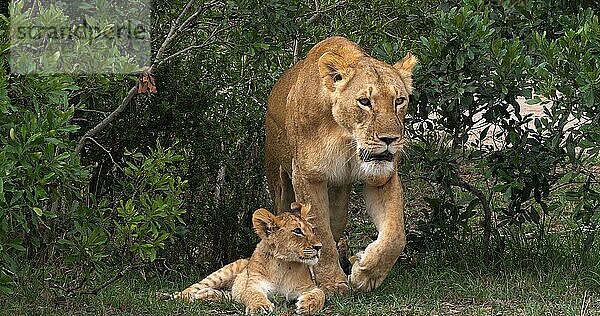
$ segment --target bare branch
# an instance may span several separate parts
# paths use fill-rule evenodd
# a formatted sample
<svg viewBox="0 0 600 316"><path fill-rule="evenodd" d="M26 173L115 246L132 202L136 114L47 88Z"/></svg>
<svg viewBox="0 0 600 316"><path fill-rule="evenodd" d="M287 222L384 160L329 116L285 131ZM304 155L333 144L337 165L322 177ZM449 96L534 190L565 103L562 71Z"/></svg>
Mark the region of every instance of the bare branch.
<svg viewBox="0 0 600 316"><path fill-rule="evenodd" d="M111 152L106 148L98 142L92 137L87 138L89 139L93 142L109 155L110 158L112 162L116 167L118 169L124 172L120 165L118 164L117 164L113 157Z"/></svg>
<svg viewBox="0 0 600 316"><path fill-rule="evenodd" d="M189 24L198 16L200 10L197 11L190 16L182 23L180 22L197 0L190 0L185 6L172 25L167 35L155 56L153 63L147 71L151 75L160 63L161 58L165 50L169 45L181 32ZM120 105L98 124L84 134L79 141L75 149L75 154L79 156L88 138L93 137L101 131L117 117L131 101L137 92L137 82L129 91L125 98L121 101ZM211 1L203 6L201 10L205 10L216 3L216 1Z"/></svg>
<svg viewBox="0 0 600 316"><path fill-rule="evenodd" d="M298 34L294 40L293 53L293 64L295 64L298 62L299 44L299 36Z"/></svg>
<svg viewBox="0 0 600 316"><path fill-rule="evenodd" d="M97 287L90 289L79 290L85 282L85 280L80 284L74 287L70 288L64 288L60 286L56 285L51 285L52 288L55 288L64 292L69 296L73 295L88 294L95 295L105 288L124 276L126 273L132 269L136 269L144 266L145 264L130 264L109 279L107 280Z"/></svg>
<svg viewBox="0 0 600 316"><path fill-rule="evenodd" d="M338 1L334 4L326 8L321 9L320 5L319 0L315 0L315 11L308 19L306 23L308 25L316 21L321 15L321 14L332 10L336 8L341 5L345 4L345 0L340 0Z"/></svg>
<svg viewBox="0 0 600 316"><path fill-rule="evenodd" d="M186 5L180 14L172 25L163 43L157 52L153 63L149 70L150 74L154 71L156 64L157 60L161 58L163 53L166 48L179 33L179 23L182 18L190 8L196 0L190 0Z"/></svg>
<svg viewBox="0 0 600 316"><path fill-rule="evenodd" d="M312 15L306 20L306 25L309 25L316 21L321 15L323 13L331 10L345 3L345 0L340 0L334 4L329 7L322 9L321 8L320 0L314 0L315 9ZM299 34L297 34L294 40L293 47L293 64L297 63L299 58L298 56L300 48L300 41Z"/></svg>
<svg viewBox="0 0 600 316"><path fill-rule="evenodd" d="M204 48L215 43L215 39L216 35L230 28L231 28L231 26L227 26L222 28L215 27L215 28L211 34L200 44L187 47L161 60L156 67L157 68L158 68L167 61L171 59L187 52L193 49L197 49Z"/></svg>
<svg viewBox="0 0 600 316"><path fill-rule="evenodd" d="M311 17L307 20L307 24L311 24L312 23L317 19L318 19L321 13L320 8L320 1L318 0L314 0L315 7L315 11Z"/></svg>
<svg viewBox="0 0 600 316"><path fill-rule="evenodd" d="M75 154L79 155L84 146L87 139L94 136L101 131L119 115L125 108L130 102L133 97L137 91L137 85L134 85L129 91L125 98L122 100L120 105L110 114L99 123L93 128L89 130L82 136L77 145L75 149Z"/></svg>
<svg viewBox="0 0 600 316"><path fill-rule="evenodd" d="M490 201L486 197L484 193L479 189L472 186L467 182L460 178L451 182L451 184L462 188L475 195L479 201L483 209L484 213L484 228L483 247L485 252L489 252L490 241L492 230L492 211L490 207Z"/></svg>

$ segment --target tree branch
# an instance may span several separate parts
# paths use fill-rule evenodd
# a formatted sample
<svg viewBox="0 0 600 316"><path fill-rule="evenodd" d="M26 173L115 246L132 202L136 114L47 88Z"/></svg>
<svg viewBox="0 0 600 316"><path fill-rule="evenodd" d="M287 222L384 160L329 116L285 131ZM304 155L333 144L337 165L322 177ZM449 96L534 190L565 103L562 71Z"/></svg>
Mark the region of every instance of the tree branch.
<svg viewBox="0 0 600 316"><path fill-rule="evenodd" d="M190 0L185 6L170 28L169 32L155 56L153 63L147 71L148 73L153 74L159 64L162 56L165 50L168 46L193 19L195 19L200 11L195 12L182 23L179 23L185 15L196 1L197 0ZM137 86L138 82L137 82L129 91L125 98L121 101L120 105L98 124L84 134L80 139L75 149L75 154L79 156L88 138L93 137L106 128L125 108L131 101L137 92ZM215 2L210 2L203 7L204 10Z"/></svg>
<svg viewBox="0 0 600 316"><path fill-rule="evenodd" d="M472 186L465 181L459 178L458 180L453 180L451 184L462 188L466 190L476 196L482 206L484 213L484 228L483 247L485 252L489 251L490 240L492 229L492 220L491 222L492 213L489 201L481 190Z"/></svg>
<svg viewBox="0 0 600 316"><path fill-rule="evenodd" d="M95 295L105 288L112 284L116 281L124 276L128 272L132 269L136 269L144 266L146 264L129 264L129 265L104 282L98 286L94 288L90 289L79 290L87 280L85 277L81 283L74 287L68 288L64 288L60 286L56 285L51 285L52 288L55 288L64 292L69 296L85 294L90 295Z"/></svg>
<svg viewBox="0 0 600 316"><path fill-rule="evenodd" d="M313 23L320 17L322 13L332 10L340 5L344 4L345 0L340 0L334 4L329 7L322 9L321 8L320 0L314 0L315 9L312 15L307 19L306 24L307 26ZM293 43L293 64L297 63L299 56L298 58L300 47L300 41L299 34L297 33Z"/></svg>
<svg viewBox="0 0 600 316"><path fill-rule="evenodd" d="M169 60L182 54L193 49L197 49L206 47L216 42L215 41L214 39L216 35L230 28L231 28L231 26L227 26L222 28L215 27L214 31L206 38L202 44L195 45L187 47L161 60L155 68L159 68L161 65Z"/></svg>
<svg viewBox="0 0 600 316"><path fill-rule="evenodd" d="M119 115L125 108L130 102L133 97L137 91L137 85L134 85L129 91L126 97L122 100L120 105L112 112L105 118L93 128L89 130L82 136L77 145L75 149L75 154L79 155L84 146L87 139L92 137L101 131Z"/></svg>

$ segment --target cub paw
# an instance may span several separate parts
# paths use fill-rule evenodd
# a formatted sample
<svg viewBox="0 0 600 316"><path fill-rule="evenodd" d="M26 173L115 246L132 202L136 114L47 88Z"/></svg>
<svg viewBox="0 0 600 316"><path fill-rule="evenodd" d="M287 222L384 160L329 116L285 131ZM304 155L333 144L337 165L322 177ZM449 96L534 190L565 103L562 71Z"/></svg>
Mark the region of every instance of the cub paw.
<svg viewBox="0 0 600 316"><path fill-rule="evenodd" d="M250 304L251 305L246 306L245 313L247 315L252 315L267 314L273 311L274 309L274 304L267 300L267 301L263 302L259 302Z"/></svg>
<svg viewBox="0 0 600 316"><path fill-rule="evenodd" d="M295 313L302 315L309 315L317 312L322 309L325 301L325 296L324 292L320 289L315 289L303 293L298 299L296 303L296 308Z"/></svg>

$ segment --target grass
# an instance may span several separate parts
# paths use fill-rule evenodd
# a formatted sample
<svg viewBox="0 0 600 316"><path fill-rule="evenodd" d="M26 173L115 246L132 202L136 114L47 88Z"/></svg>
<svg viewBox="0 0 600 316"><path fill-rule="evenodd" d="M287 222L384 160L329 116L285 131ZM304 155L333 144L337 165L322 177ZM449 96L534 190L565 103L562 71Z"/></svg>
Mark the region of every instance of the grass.
<svg viewBox="0 0 600 316"><path fill-rule="evenodd" d="M398 263L380 288L370 293L364 294L353 293L347 296L330 298L320 315L600 315L600 257L575 258L566 252L556 252L554 257L506 252L506 256L489 264L477 251L476 246L466 246L462 255L431 254L419 258L410 264ZM97 295L63 299L58 299L36 279L42 272L31 271L32 281L22 286L10 297L0 297L0 315L239 315L243 314L243 307L235 302L215 303L195 303L189 304L177 301L163 301L156 298L156 293L181 289L200 279L203 275L183 276L172 272L161 277L147 274L145 278L138 272L130 273ZM293 315L293 305L277 298L276 303L278 307L274 315Z"/></svg>
<svg viewBox="0 0 600 316"><path fill-rule="evenodd" d="M545 236L543 245L536 244L535 239L512 238L510 233L505 235L506 246L492 256L483 255L477 241L430 248L444 250L415 255L409 260L399 261L381 286L376 290L366 294L352 293L346 296L329 298L321 315L518 315L600 315L600 244L597 239L587 255L582 255L583 235L566 231L552 232ZM27 280L21 279L13 295L0 297L0 315L205 315L243 315L244 307L236 302L213 303L198 302L190 304L179 301L162 301L156 297L156 293L181 290L205 276L206 271L198 271L199 267L188 266L160 271L131 272L96 295L79 296L66 299L59 297L40 281L51 273L32 269L19 275L27 275ZM355 210L351 215L349 245L354 252L365 247L377 233L373 225ZM293 315L294 305L279 298L275 300L277 308L273 315ZM107 279L117 271L117 267L112 273L104 273ZM358 197L352 204L363 205ZM410 204L413 215L418 207ZM419 200L414 197L406 200L415 202ZM518 232L514 236L524 236L524 232ZM417 222L414 218L408 222Z"/></svg>

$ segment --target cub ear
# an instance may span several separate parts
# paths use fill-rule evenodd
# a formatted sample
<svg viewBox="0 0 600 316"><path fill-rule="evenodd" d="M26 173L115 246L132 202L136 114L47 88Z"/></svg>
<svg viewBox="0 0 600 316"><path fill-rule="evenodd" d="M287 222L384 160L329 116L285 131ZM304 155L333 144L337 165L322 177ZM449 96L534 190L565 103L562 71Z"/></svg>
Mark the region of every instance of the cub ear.
<svg viewBox="0 0 600 316"><path fill-rule="evenodd" d="M334 83L342 80L344 76L343 71L345 67L345 63L343 57L339 55L332 52L326 52L319 58L318 63L319 72L322 79L322 83L328 90L333 91L335 90Z"/></svg>
<svg viewBox="0 0 600 316"><path fill-rule="evenodd" d="M301 217L307 220L310 218L311 212L311 204L309 203L305 203L307 204L302 204L302 209L301 207L300 213Z"/></svg>
<svg viewBox="0 0 600 316"><path fill-rule="evenodd" d="M256 210L253 214L252 219L253 227L256 233L261 239L265 239L267 237L272 233L278 228L278 222L276 216L267 210L263 208Z"/></svg>
<svg viewBox="0 0 600 316"><path fill-rule="evenodd" d="M398 62L394 64L394 68L398 70L405 85L406 89L409 94L412 94L413 89L412 82L412 74L414 66L417 64L418 60L415 56L408 52L403 59Z"/></svg>

